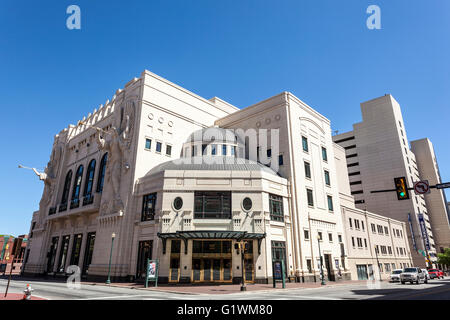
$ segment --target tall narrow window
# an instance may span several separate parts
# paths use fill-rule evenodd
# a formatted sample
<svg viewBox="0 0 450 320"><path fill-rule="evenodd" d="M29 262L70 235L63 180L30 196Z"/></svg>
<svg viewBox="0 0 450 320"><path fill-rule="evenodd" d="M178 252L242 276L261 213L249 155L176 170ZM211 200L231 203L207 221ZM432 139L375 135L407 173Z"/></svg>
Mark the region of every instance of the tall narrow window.
<svg viewBox="0 0 450 320"><path fill-rule="evenodd" d="M327 151L325 147L322 147L322 157L324 161L327 161Z"/></svg>
<svg viewBox="0 0 450 320"><path fill-rule="evenodd" d="M333 211L333 203L332 196L327 196L328 205L328 209L329 211Z"/></svg>
<svg viewBox="0 0 450 320"><path fill-rule="evenodd" d="M227 145L222 145L222 155L225 156L227 155Z"/></svg>
<svg viewBox="0 0 450 320"><path fill-rule="evenodd" d="M156 202L157 198L157 193L154 193L150 194L144 195L143 200L143 205L142 210L141 221L145 221L154 220Z"/></svg>
<svg viewBox="0 0 450 320"><path fill-rule="evenodd" d="M311 171L310 164L308 162L304 162L305 176L307 178L311 178Z"/></svg>
<svg viewBox="0 0 450 320"><path fill-rule="evenodd" d="M156 152L161 153L162 148L162 144L161 142L157 142L156 145Z"/></svg>
<svg viewBox="0 0 450 320"><path fill-rule="evenodd" d="M170 145L166 145L166 155L170 156L172 151L172 146Z"/></svg>
<svg viewBox="0 0 450 320"><path fill-rule="evenodd" d="M283 197L272 194L269 194L269 204L270 216L271 220L283 222L284 221L283 204Z"/></svg>
<svg viewBox="0 0 450 320"><path fill-rule="evenodd" d="M67 173L65 181L63 192L61 200L61 204L66 204L68 200L69 192L72 176L72 170L71 170Z"/></svg>
<svg viewBox="0 0 450 320"><path fill-rule="evenodd" d="M92 193L94 178L95 168L96 164L96 160L92 159L88 165L88 169L86 175L86 179L84 189L84 194L83 205L90 204L93 200Z"/></svg>
<svg viewBox="0 0 450 320"><path fill-rule="evenodd" d="M314 206L313 193L314 192L310 189L307 189L307 201L309 206Z"/></svg>
<svg viewBox="0 0 450 320"><path fill-rule="evenodd" d="M325 178L325 182L327 186L330 186L330 176L329 171L325 170L324 173Z"/></svg>
<svg viewBox="0 0 450 320"><path fill-rule="evenodd" d="M78 168L75 176L73 188L71 202L71 206L70 204L71 209L79 207L79 201L81 185L83 172L84 168L81 164Z"/></svg>
<svg viewBox="0 0 450 320"><path fill-rule="evenodd" d="M146 149L150 150L151 148L151 144L152 140L147 138L146 137L145 144L145 149Z"/></svg>
<svg viewBox="0 0 450 320"><path fill-rule="evenodd" d="M232 146L230 152L231 150L231 155L234 156L236 155L236 146Z"/></svg>
<svg viewBox="0 0 450 320"><path fill-rule="evenodd" d="M100 164L99 172L98 175L96 192L101 193L103 189L104 180L106 169L108 154L109 153L105 153L102 158Z"/></svg>
<svg viewBox="0 0 450 320"><path fill-rule="evenodd" d="M217 146L216 144L212 144L211 147L211 155L216 155L217 153Z"/></svg>
<svg viewBox="0 0 450 320"><path fill-rule="evenodd" d="M304 151L308 152L308 141L306 137L302 136L302 146Z"/></svg>

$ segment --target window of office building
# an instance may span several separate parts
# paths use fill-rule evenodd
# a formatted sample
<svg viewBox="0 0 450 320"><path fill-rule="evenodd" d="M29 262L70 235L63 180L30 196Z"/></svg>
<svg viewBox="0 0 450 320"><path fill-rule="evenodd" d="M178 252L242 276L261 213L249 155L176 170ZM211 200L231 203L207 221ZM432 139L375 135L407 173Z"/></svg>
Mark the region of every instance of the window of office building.
<svg viewBox="0 0 450 320"><path fill-rule="evenodd" d="M333 207L333 201L332 196L327 195L328 209L329 211L333 211L334 210Z"/></svg>
<svg viewBox="0 0 450 320"><path fill-rule="evenodd" d="M313 191L310 189L306 189L307 193L307 201L309 206L314 206Z"/></svg>
<svg viewBox="0 0 450 320"><path fill-rule="evenodd" d="M324 147L322 147L322 157L324 161L327 161L327 149Z"/></svg>
<svg viewBox="0 0 450 320"><path fill-rule="evenodd" d="M324 172L325 180L325 184L328 186L330 186L330 176L329 171L325 170Z"/></svg>
<svg viewBox="0 0 450 320"><path fill-rule="evenodd" d="M309 240L309 230L304 230L304 238L305 240Z"/></svg>
<svg viewBox="0 0 450 320"><path fill-rule="evenodd" d="M311 178L311 172L310 163L309 163L305 161L304 163L305 175L306 178Z"/></svg>
<svg viewBox="0 0 450 320"><path fill-rule="evenodd" d="M152 140L147 138L145 140L145 149L146 149L150 150L151 148L151 144Z"/></svg>
<svg viewBox="0 0 450 320"><path fill-rule="evenodd" d="M305 152L308 152L308 139L306 137L302 136L302 147Z"/></svg>

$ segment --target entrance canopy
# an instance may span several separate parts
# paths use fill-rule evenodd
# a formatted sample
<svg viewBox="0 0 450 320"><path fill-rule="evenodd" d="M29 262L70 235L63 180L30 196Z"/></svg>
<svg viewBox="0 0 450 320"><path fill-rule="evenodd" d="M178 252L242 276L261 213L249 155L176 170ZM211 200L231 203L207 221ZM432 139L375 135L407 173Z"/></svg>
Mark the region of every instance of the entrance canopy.
<svg viewBox="0 0 450 320"><path fill-rule="evenodd" d="M246 231L224 231L202 230L198 230L194 231L177 231L174 233L157 233L157 236L162 239L163 247L163 255L166 251L166 239L180 239L184 241L185 245L185 254L187 254L187 240L192 239L213 239L234 240L238 241L245 240L258 240L258 252L260 255L260 248L262 240L267 235L264 233L250 233Z"/></svg>

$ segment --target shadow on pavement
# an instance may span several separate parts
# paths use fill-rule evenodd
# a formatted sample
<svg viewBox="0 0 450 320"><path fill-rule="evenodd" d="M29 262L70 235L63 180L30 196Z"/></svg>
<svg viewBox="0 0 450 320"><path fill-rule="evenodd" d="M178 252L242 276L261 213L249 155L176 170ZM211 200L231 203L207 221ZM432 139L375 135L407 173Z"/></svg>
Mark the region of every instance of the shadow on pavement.
<svg viewBox="0 0 450 320"><path fill-rule="evenodd" d="M450 300L450 282L446 281L432 281L428 284L435 284L435 286L417 289L412 287L418 285L414 284L398 284L398 287L394 288L368 289L364 290L351 290L355 295L368 296L375 296L377 297L368 298L368 300Z"/></svg>

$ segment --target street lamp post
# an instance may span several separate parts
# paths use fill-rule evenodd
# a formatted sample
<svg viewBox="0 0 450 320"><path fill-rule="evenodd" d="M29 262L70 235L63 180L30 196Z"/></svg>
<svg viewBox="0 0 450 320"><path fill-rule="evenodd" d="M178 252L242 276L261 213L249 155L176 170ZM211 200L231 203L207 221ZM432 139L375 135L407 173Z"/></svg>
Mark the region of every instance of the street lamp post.
<svg viewBox="0 0 450 320"><path fill-rule="evenodd" d="M244 279L245 274L244 269L245 268L244 264L245 246L245 242L241 242L240 244L241 254L241 261L242 281L240 291L246 291L245 278Z"/></svg>
<svg viewBox="0 0 450 320"><path fill-rule="evenodd" d="M106 282L106 284L110 284L111 282L110 278L111 266L112 255L113 249L113 245L115 237L116 236L115 233L112 233L112 241L110 254L109 263L108 274L108 278Z"/></svg>
<svg viewBox="0 0 450 320"><path fill-rule="evenodd" d="M323 269L322 256L321 257L320 241L321 239L320 235L317 235L318 245L319 251L320 267L321 281L321 285L325 285Z"/></svg>
<svg viewBox="0 0 450 320"><path fill-rule="evenodd" d="M381 274L380 264L378 258L378 252L376 244L374 248L375 249L375 253L376 257L377 265L379 273L379 281L382 281Z"/></svg>

